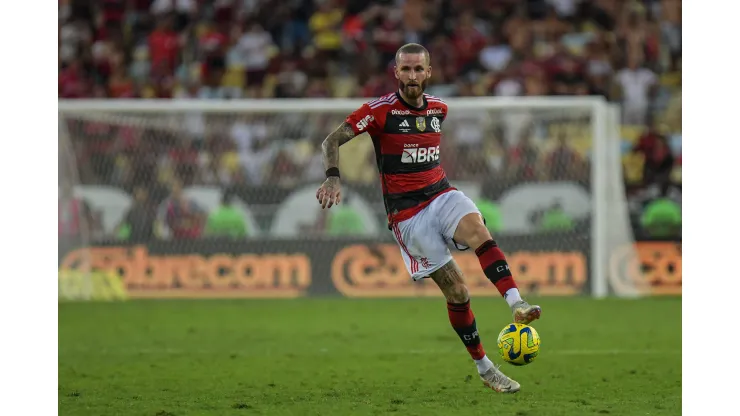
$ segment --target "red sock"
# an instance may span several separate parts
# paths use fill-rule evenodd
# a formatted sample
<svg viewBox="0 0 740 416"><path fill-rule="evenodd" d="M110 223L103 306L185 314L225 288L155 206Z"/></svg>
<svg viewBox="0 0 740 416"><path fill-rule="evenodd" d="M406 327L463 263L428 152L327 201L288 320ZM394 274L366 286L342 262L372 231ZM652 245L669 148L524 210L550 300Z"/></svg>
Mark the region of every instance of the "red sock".
<svg viewBox="0 0 740 416"><path fill-rule="evenodd" d="M486 277L495 285L502 296L510 289L517 287L505 258L504 254L500 249L494 240L488 240L479 247L475 251Z"/></svg>
<svg viewBox="0 0 740 416"><path fill-rule="evenodd" d="M485 356L485 352L481 343L476 324L474 315L470 307L469 301L461 304L447 303L449 320L453 328L458 334L469 353L471 357L475 360L481 359Z"/></svg>

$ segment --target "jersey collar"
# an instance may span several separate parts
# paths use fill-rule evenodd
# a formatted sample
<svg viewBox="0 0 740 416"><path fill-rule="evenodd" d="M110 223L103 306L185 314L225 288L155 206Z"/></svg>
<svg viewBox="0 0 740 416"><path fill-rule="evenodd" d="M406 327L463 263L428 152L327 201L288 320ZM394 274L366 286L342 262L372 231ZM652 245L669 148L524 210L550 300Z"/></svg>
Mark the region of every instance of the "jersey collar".
<svg viewBox="0 0 740 416"><path fill-rule="evenodd" d="M421 107L416 107L406 102L402 97L399 92L400 91L396 91L395 94L399 102L400 102L406 107L412 110L417 111L421 111L425 110L428 106L428 103L425 96L423 94L422 97L423 103Z"/></svg>

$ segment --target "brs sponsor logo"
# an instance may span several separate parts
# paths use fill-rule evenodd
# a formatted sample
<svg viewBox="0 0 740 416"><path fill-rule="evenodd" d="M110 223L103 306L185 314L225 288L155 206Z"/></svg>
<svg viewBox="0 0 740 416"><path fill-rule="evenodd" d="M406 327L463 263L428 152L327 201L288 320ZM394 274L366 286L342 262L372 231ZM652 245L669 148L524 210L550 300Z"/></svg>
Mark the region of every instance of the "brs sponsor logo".
<svg viewBox="0 0 740 416"><path fill-rule="evenodd" d="M395 109L391 111L392 116L393 115L409 115L411 114L410 110L395 110Z"/></svg>
<svg viewBox="0 0 740 416"><path fill-rule="evenodd" d="M443 114L443 110L439 108L434 108L436 109L428 109L426 114L429 115L439 115Z"/></svg>
<svg viewBox="0 0 740 416"><path fill-rule="evenodd" d="M369 116L366 116L358 122L356 124L357 130L362 131L368 127L370 122L374 121L374 117L371 115L367 115Z"/></svg>
<svg viewBox="0 0 740 416"><path fill-rule="evenodd" d="M404 145L405 148L402 155L401 162L404 163L422 163L435 161L439 160L439 146L433 147L410 148L406 148L406 145Z"/></svg>

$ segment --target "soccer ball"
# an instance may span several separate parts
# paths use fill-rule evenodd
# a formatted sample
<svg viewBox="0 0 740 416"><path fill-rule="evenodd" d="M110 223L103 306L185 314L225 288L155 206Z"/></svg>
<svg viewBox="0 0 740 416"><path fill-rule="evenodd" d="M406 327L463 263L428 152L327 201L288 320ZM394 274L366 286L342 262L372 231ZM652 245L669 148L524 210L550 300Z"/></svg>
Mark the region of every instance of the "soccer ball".
<svg viewBox="0 0 740 416"><path fill-rule="evenodd" d="M526 365L530 363L537 357L540 347L540 338L536 330L532 327L527 325L515 323L508 324L499 334L497 341L500 355L503 360L513 365L520 366Z"/></svg>

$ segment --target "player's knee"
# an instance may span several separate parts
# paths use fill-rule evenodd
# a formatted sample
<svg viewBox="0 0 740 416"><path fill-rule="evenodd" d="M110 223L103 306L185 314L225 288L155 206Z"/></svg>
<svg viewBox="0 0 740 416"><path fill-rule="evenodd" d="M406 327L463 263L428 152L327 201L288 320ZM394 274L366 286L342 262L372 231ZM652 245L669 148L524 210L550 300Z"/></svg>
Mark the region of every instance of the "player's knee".
<svg viewBox="0 0 740 416"><path fill-rule="evenodd" d="M480 223L482 224L477 224L473 227L471 229L467 237L467 246L468 246L474 249L478 247L484 243L492 238L491 234L484 224Z"/></svg>
<svg viewBox="0 0 740 416"><path fill-rule="evenodd" d="M485 224L481 223L475 227L474 234L475 239L476 239L482 243L491 239L492 239L492 236Z"/></svg>
<svg viewBox="0 0 740 416"><path fill-rule="evenodd" d="M467 288L465 284L459 282L447 288L445 292L445 296L448 302L453 303L466 303L469 299L469 293Z"/></svg>
<svg viewBox="0 0 740 416"><path fill-rule="evenodd" d="M456 241L461 242L467 246L472 248L476 248L485 242L492 238L490 233L479 214L469 214L463 218L459 225L454 237Z"/></svg>

